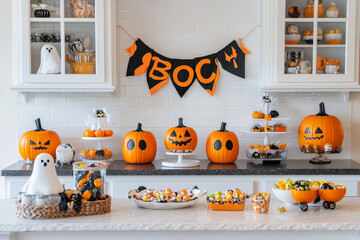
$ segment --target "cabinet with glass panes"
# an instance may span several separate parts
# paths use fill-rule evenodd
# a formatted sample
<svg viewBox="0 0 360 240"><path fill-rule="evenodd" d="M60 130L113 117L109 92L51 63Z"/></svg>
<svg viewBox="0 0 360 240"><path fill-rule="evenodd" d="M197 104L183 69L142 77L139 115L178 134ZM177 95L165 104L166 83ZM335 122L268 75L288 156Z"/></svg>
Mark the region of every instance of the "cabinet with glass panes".
<svg viewBox="0 0 360 240"><path fill-rule="evenodd" d="M115 16L111 13L116 1L92 0L14 0L14 7L19 10L14 13L14 36L16 48L15 56L17 64L14 69L14 84L12 89L22 93L31 92L110 92L114 91L113 81L114 75L111 67L106 69L104 64L114 65L111 48L115 36L114 32L116 27L112 22ZM106 9L110 14L105 14Z"/></svg>
<svg viewBox="0 0 360 240"><path fill-rule="evenodd" d="M264 87L270 90L275 89L301 91L305 90L334 91L340 90L353 91L358 91L358 71L359 61L358 34L357 15L359 4L354 0L271 0L265 3L264 22L269 28L265 33L269 40L265 45L273 47L266 56L267 58Z"/></svg>

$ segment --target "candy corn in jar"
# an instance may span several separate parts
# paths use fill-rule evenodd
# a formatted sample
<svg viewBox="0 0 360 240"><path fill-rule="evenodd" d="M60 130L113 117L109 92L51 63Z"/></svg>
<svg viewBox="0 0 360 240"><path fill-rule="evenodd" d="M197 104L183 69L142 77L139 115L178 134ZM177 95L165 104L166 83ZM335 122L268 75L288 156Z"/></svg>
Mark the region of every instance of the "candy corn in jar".
<svg viewBox="0 0 360 240"><path fill-rule="evenodd" d="M271 194L263 192L257 192L259 193L254 194L251 200L252 205L253 207L253 211L257 213L267 213L269 210L270 204L270 200Z"/></svg>

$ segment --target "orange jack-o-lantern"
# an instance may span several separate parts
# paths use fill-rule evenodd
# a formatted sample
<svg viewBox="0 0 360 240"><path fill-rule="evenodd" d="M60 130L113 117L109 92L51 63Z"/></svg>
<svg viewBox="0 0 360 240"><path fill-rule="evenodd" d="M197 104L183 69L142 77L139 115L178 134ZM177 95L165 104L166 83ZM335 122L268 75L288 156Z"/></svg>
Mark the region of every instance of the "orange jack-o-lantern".
<svg viewBox="0 0 360 240"><path fill-rule="evenodd" d="M141 123L138 123L137 129L133 131L128 132L124 137L122 145L122 152L124 159L127 163L143 164L147 163L151 163L155 158L157 149L157 145L156 140L154 136L151 132L147 131L143 131L141 127Z"/></svg>
<svg viewBox="0 0 360 240"><path fill-rule="evenodd" d="M303 119L299 126L298 133L298 137L299 143L301 150L306 152L306 148L314 148L316 147L319 152L324 152L325 144L331 144L333 151L340 151L343 142L344 136L343 126L340 121L337 117L328 115L325 112L325 106L323 102L320 105L320 112L315 115L310 115Z"/></svg>
<svg viewBox="0 0 360 240"><path fill-rule="evenodd" d="M19 141L19 149L21 157L26 160L34 161L37 156L41 153L47 153L51 155L55 160L56 156L56 149L61 143L60 138L56 132L48 130L45 130L42 128L40 118L34 120L37 128L34 130L25 132L21 137Z"/></svg>
<svg viewBox="0 0 360 240"><path fill-rule="evenodd" d="M221 129L217 131L213 131L208 137L206 144L206 150L207 156L210 161L214 163L232 163L236 161L239 151L239 144L238 139L234 132L226 130L226 124L224 121L221 125Z"/></svg>
<svg viewBox="0 0 360 240"><path fill-rule="evenodd" d="M169 128L166 132L164 136L164 142L166 147L169 151L174 150L195 150L195 149L197 145L197 135L194 129L193 128L184 126L183 122L183 118L179 118L178 126L176 127Z"/></svg>

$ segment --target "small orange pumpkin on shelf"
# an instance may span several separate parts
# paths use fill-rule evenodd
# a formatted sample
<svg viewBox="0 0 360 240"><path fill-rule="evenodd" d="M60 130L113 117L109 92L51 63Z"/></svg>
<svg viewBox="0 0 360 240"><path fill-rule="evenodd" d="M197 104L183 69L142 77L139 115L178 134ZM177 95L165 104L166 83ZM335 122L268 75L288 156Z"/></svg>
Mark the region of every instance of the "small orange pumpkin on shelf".
<svg viewBox="0 0 360 240"><path fill-rule="evenodd" d="M157 145L156 140L154 136L151 132L142 130L142 124L138 123L137 129L133 131L128 132L124 137L122 145L122 153L125 161L128 163L140 164L151 163L155 158L157 150Z"/></svg>
<svg viewBox="0 0 360 240"><path fill-rule="evenodd" d="M103 130L96 130L95 133L95 137L104 137L105 135L105 131Z"/></svg>
<svg viewBox="0 0 360 240"><path fill-rule="evenodd" d="M113 135L113 131L111 130L106 130L105 135L107 137L111 137Z"/></svg>
<svg viewBox="0 0 360 240"><path fill-rule="evenodd" d="M167 130L164 136L164 142L166 147L168 151L175 150L190 150L194 151L197 145L197 135L194 129L193 128L184 126L183 122L183 118L179 118L178 125L178 126L170 128Z"/></svg>
<svg viewBox="0 0 360 240"><path fill-rule="evenodd" d="M265 115L264 113L258 111L254 111L252 114L252 117L256 119L263 119Z"/></svg>
<svg viewBox="0 0 360 240"><path fill-rule="evenodd" d="M306 18L314 18L314 5L315 5L313 2L312 4L308 4L305 8L304 10L304 14ZM324 7L322 3L322 0L319 0L318 9L318 18L321 18L324 14Z"/></svg>
<svg viewBox="0 0 360 240"><path fill-rule="evenodd" d="M21 157L25 160L29 160L33 162L38 154L43 153L47 153L51 155L55 160L56 156L56 149L61 143L60 138L56 132L48 130L45 130L42 128L40 118L35 120L36 128L35 130L28 131L23 134L20 138L19 143L19 149Z"/></svg>
<svg viewBox="0 0 360 240"><path fill-rule="evenodd" d="M215 163L232 163L236 161L239 151L239 144L238 139L235 133L230 131L226 130L226 123L222 122L220 130L214 131L208 136L206 144L206 150L207 156L210 162Z"/></svg>
<svg viewBox="0 0 360 240"><path fill-rule="evenodd" d="M265 115L265 120L267 121L271 121L272 119L271 115Z"/></svg>
<svg viewBox="0 0 360 240"><path fill-rule="evenodd" d="M325 145L329 143L333 145L332 146L333 150L337 149L337 152L341 150L342 142L343 144L344 134L343 127L340 121L337 117L326 114L325 110L325 106L323 102L319 104L320 110L318 114L314 115L310 115L304 118L301 122L298 131L298 139L300 147L303 152L308 152L306 150L316 146L320 152L324 152Z"/></svg>

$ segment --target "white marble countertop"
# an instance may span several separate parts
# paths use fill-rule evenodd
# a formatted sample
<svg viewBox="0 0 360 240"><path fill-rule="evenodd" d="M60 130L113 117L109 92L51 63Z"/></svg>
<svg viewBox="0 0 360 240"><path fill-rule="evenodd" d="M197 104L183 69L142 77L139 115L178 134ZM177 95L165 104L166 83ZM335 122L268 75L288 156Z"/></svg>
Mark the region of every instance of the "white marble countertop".
<svg viewBox="0 0 360 240"><path fill-rule="evenodd" d="M15 216L14 204L13 200L0 200L0 232L50 231L134 231L179 230L249 230L312 230L316 231L327 230L337 230L360 231L360 198L350 197L344 199L338 203L335 210L327 210L322 207L310 207L308 212L302 212L298 206L287 206L283 204L275 198L272 199L269 213L265 214L257 214L252 212L249 199L243 211L238 212L226 211L214 211L209 209L205 199L201 199L195 206L186 209L170 210L158 210L140 209L127 199L118 199L112 201L112 210L110 214L84 217L79 217L51 220L32 220L20 219ZM277 211L278 206L285 206L288 211L283 213Z"/></svg>

